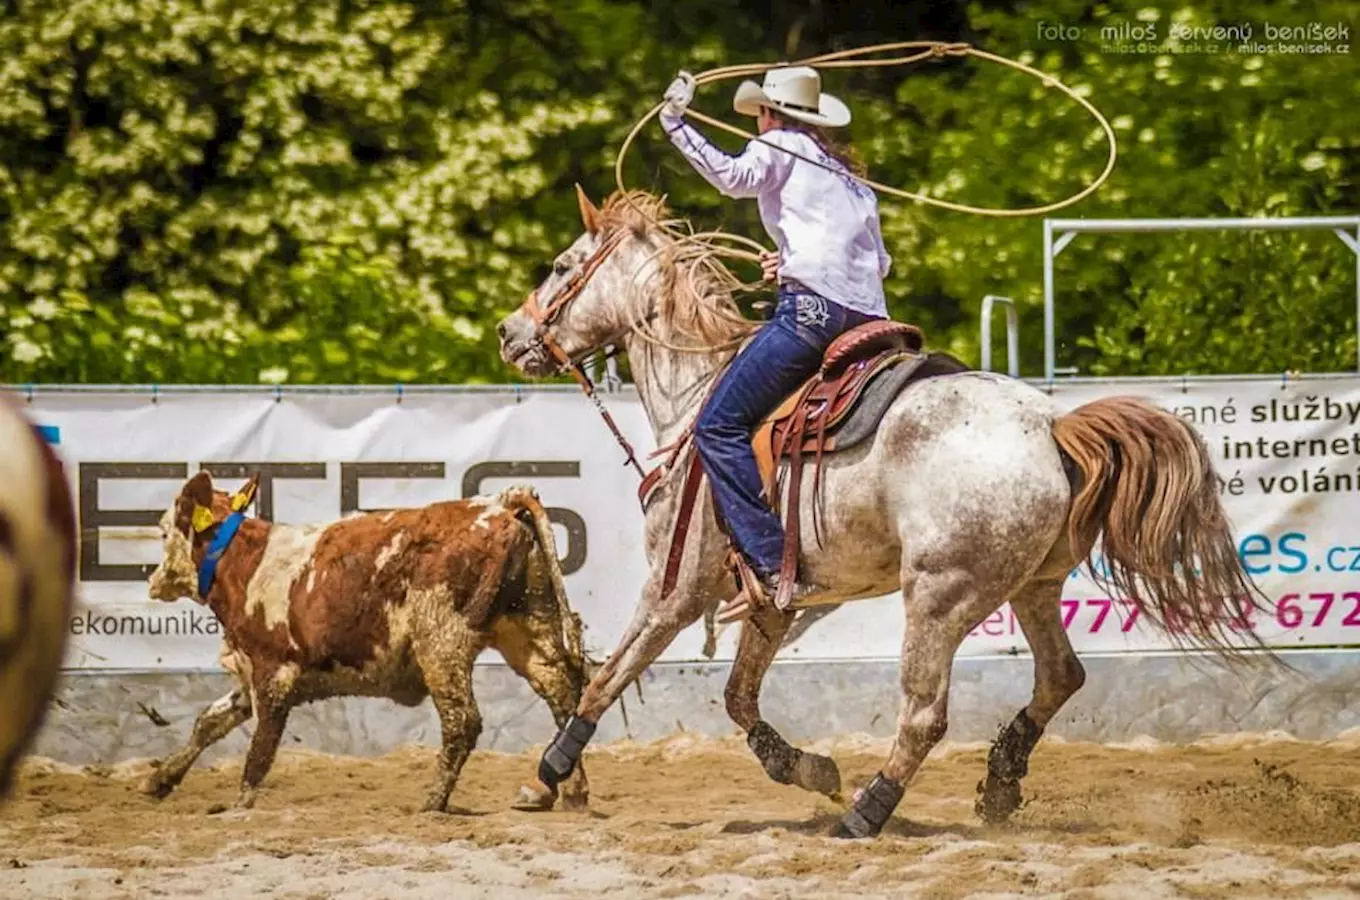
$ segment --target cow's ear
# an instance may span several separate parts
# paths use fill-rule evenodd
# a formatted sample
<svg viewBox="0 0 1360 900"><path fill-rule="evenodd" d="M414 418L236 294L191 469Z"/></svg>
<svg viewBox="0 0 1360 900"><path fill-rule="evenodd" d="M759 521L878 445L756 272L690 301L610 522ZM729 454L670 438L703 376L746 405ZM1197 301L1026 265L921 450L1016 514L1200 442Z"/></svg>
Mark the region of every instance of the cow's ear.
<svg viewBox="0 0 1360 900"><path fill-rule="evenodd" d="M199 471L185 483L182 493L197 504L212 509L214 498L213 482L210 473L206 471Z"/></svg>
<svg viewBox="0 0 1360 900"><path fill-rule="evenodd" d="M212 510L214 499L212 479L208 472L200 471L186 482L176 500L176 527L183 535L190 537L195 533L204 531L213 524Z"/></svg>

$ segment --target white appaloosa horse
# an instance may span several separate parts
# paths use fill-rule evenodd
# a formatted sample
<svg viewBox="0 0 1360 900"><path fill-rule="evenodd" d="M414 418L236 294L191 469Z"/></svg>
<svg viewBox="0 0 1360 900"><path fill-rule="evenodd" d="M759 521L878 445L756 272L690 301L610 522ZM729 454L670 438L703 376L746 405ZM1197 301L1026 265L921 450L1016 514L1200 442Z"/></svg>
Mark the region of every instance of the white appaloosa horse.
<svg viewBox="0 0 1360 900"><path fill-rule="evenodd" d="M945 734L952 658L965 635L1009 600L1034 656L1035 683L1031 701L997 737L976 811L993 822L1016 810L1029 754L1048 722L1083 683L1085 674L1060 621L1060 585L1101 535L1113 585L1161 629L1231 659L1241 651L1232 639L1257 592L1241 566L1219 498L1220 484L1203 443L1181 419L1135 397L1104 397L1061 416L1048 395L1021 381L980 371L926 378L904 389L886 410L873 437L825 460L822 543L804 545L801 563L808 580L830 589L814 603L840 603L901 590L906 608L900 683L904 692L892 754L832 832L861 838L879 833L929 750ZM756 324L741 316L731 299L732 277L708 248L668 220L662 201L645 193L614 194L599 210L578 189L585 232L555 260L554 270L522 306L498 325L503 359L528 375L548 376L606 346L623 345L659 447L678 440L694 420L709 386ZM686 467L680 460L664 475L645 508L645 544L651 571L633 619L607 663L593 676L575 715L547 748L524 806L552 806L557 784L571 773L602 714L683 629L737 593L707 490L699 494L674 590L662 597L661 585ZM745 622L725 695L727 710L772 779L835 797L841 788L833 760L793 749L761 716L758 703L761 682L795 614L764 605ZM812 527L811 472L805 472L802 533Z"/></svg>

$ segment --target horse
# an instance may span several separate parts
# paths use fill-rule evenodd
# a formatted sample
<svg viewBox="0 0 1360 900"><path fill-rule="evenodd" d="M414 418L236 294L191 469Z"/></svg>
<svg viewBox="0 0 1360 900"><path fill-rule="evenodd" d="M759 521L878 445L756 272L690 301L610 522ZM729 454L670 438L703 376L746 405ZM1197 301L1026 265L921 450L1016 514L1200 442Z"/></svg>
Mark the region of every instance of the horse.
<svg viewBox="0 0 1360 900"><path fill-rule="evenodd" d="M927 754L947 731L951 663L964 636L1009 601L1033 655L1033 695L993 742L974 811L987 822L1004 822L1019 806L1030 754L1050 721L1082 686L1086 675L1061 622L1061 585L1100 540L1109 582L1172 640L1231 662L1259 658L1264 646L1242 622L1261 602L1258 589L1244 570L1220 498L1222 486L1202 438L1182 419L1139 397L1105 396L1061 415L1049 394L1020 379L969 369L917 380L896 394L867 441L827 456L821 474L820 542L801 548L801 571L827 592L805 601L831 606L900 591L905 610L896 734L888 758L830 831L836 837L869 838L880 833ZM642 190L616 191L598 207L576 186L584 231L555 258L550 275L497 326L502 361L529 377L552 377L610 346L623 348L658 448L682 447L710 387L759 324L743 315L732 295L739 283L713 240L672 219L663 199ZM677 460L662 466L644 503L645 550L650 570L633 617L608 660L592 677L575 712L544 752L522 808L552 808L558 784L571 774L603 713L683 629L732 600L740 585L727 570L728 543L707 491L699 492L670 591L663 588L686 467ZM736 655L724 692L727 711L770 778L839 800L842 782L835 760L793 748L763 716L759 702L762 681L798 611L764 603L742 621ZM811 502L798 504L803 534L814 521Z"/></svg>

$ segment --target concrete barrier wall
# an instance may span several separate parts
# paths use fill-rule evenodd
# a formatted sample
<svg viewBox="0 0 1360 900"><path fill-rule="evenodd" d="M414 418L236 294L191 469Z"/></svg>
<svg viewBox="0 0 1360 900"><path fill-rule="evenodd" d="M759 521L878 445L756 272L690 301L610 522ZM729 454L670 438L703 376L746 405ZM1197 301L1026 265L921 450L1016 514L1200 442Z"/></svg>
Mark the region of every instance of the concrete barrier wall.
<svg viewBox="0 0 1360 900"><path fill-rule="evenodd" d="M1360 725L1360 651L1287 654L1298 674L1265 671L1236 675L1205 659L1184 656L1104 657L1086 659L1087 683L1048 731L1073 740L1126 741L1143 735L1169 742L1189 741L1213 733L1282 730L1304 739L1326 739ZM70 674L59 687L57 702L33 752L71 764L105 764L166 754L187 739L198 711L231 689L226 674ZM884 738L894 733L899 700L898 667L894 660L832 663L777 662L768 677L762 697L764 715L795 744L856 732ZM665 664L652 667L641 679L641 698L632 687L601 723L596 743L622 739L651 740L686 731L721 737L735 732L722 704L728 664ZM283 745L347 755L375 755L405 744L437 744L438 724L429 701L410 709L385 700L340 698L293 710ZM949 741L986 741L1028 701L1033 674L1029 658L957 660L954 668ZM544 704L505 665L478 665L474 684L485 724L479 748L514 752L543 746L556 730ZM202 758L205 763L243 754L253 727L248 722ZM169 724L153 724L151 710Z"/></svg>

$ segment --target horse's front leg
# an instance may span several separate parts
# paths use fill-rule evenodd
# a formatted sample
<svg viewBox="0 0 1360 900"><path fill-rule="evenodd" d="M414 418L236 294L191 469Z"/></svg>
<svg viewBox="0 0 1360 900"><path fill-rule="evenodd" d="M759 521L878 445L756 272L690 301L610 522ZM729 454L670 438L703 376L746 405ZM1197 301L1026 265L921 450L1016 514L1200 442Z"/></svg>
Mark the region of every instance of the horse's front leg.
<svg viewBox="0 0 1360 900"><path fill-rule="evenodd" d="M646 586L638 613L609 659L595 674L585 689L576 713L569 718L542 755L537 776L550 796L557 796L557 786L571 775L603 715L622 694L629 684L663 652L683 629L694 623L717 598L685 578L664 601L660 599L660 577L655 572Z"/></svg>
<svg viewBox="0 0 1360 900"><path fill-rule="evenodd" d="M760 714L759 697L764 679L794 619L795 613L770 609L759 613L743 622L739 645L725 691L726 708L731 719L747 733L747 743L771 779L782 784L792 784L807 790L833 797L838 796L841 786L840 772L831 758L798 750L791 746Z"/></svg>

